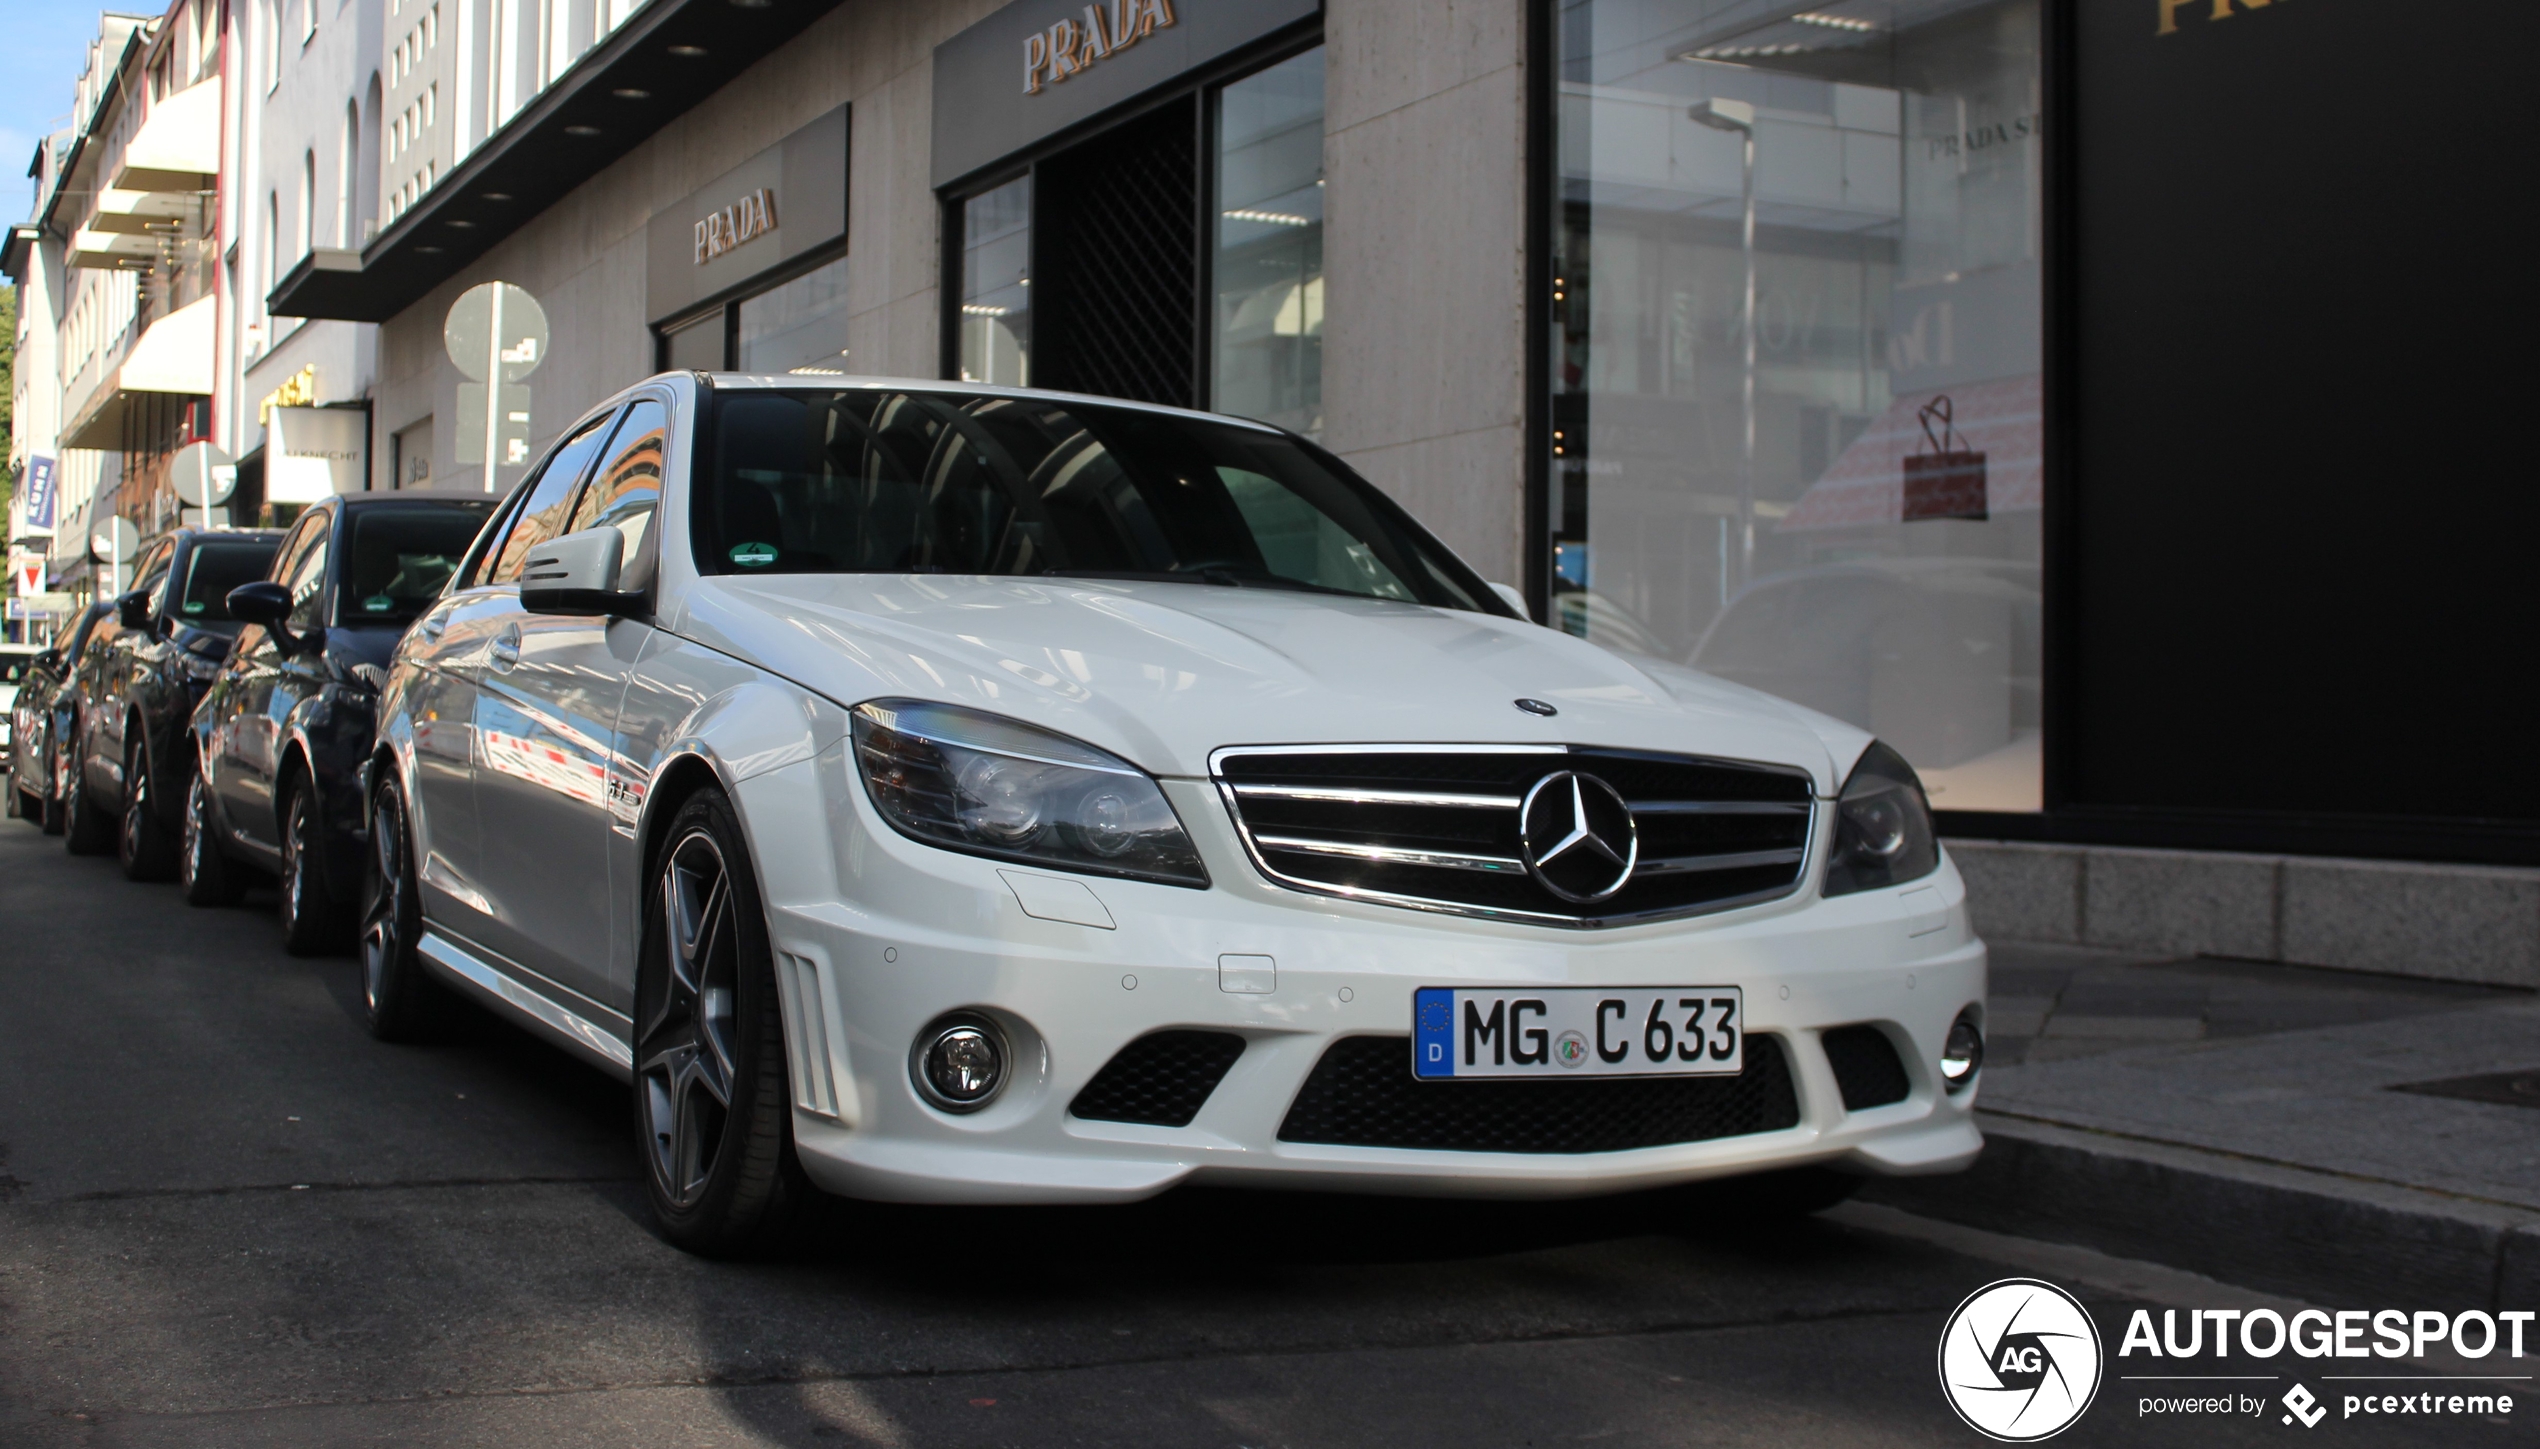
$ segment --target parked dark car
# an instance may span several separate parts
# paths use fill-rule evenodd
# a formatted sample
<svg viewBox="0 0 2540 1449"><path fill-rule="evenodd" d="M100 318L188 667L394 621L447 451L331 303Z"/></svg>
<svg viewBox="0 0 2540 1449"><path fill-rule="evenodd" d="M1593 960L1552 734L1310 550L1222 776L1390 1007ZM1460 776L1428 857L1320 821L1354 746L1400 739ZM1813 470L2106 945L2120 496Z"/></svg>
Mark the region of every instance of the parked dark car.
<svg viewBox="0 0 2540 1449"><path fill-rule="evenodd" d="M70 762L65 839L69 851L85 855L115 848L129 879L150 881L174 875L183 796L194 764L186 727L239 630L225 602L232 588L264 576L283 534L277 531L183 529L161 536L143 551L133 572L140 584L117 598L115 612L91 633L80 656L67 735Z"/></svg>
<svg viewBox="0 0 2540 1449"><path fill-rule="evenodd" d="M187 901L206 906L232 903L256 872L278 876L286 950L318 954L347 945L366 858L360 769L373 748L376 689L402 633L436 598L499 500L482 494L390 493L324 500L303 513L276 554L267 580L241 586L228 596L229 612L245 626L193 718L193 746L198 765L187 784L177 862Z"/></svg>
<svg viewBox="0 0 2540 1449"><path fill-rule="evenodd" d="M96 626L115 610L111 600L89 605L57 635L55 643L38 654L29 666L12 703L8 760L11 812L39 823L46 834L61 834L64 828L66 781L62 744L69 736L62 724L70 716L70 680L86 643Z"/></svg>

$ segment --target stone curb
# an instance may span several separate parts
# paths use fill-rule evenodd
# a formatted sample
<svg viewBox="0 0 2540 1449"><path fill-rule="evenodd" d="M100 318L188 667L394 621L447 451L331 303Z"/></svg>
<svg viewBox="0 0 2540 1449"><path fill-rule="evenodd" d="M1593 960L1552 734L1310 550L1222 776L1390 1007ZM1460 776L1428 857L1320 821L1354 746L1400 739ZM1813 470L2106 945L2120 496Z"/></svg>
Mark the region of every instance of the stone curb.
<svg viewBox="0 0 2540 1449"><path fill-rule="evenodd" d="M1980 1112L1987 1147L1972 1169L1954 1176L1872 1179L1861 1196L1926 1216L2163 1264L2329 1306L2372 1309L2540 1308L2540 1211Z"/></svg>

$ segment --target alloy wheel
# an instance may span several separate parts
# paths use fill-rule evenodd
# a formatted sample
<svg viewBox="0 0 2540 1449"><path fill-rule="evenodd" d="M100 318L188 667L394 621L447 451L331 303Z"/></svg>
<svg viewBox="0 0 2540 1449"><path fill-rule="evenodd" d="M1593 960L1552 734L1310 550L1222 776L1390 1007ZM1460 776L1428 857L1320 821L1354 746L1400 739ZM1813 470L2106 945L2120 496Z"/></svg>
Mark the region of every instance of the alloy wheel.
<svg viewBox="0 0 2540 1449"><path fill-rule="evenodd" d="M723 1144L735 1083L734 1007L740 952L729 871L713 835L700 828L681 838L669 852L658 878L659 930L665 959L661 995L639 1039L638 1060L650 1166L664 1195L677 1208L692 1206L703 1193Z"/></svg>
<svg viewBox="0 0 2540 1449"><path fill-rule="evenodd" d="M410 888L406 867L406 843L402 811L393 795L383 790L378 799L372 831L375 876L370 903L361 925L360 942L366 1003L374 1017L380 1012L382 991L387 972L408 945L401 937Z"/></svg>
<svg viewBox="0 0 2540 1449"><path fill-rule="evenodd" d="M182 829L181 855L183 884L190 893L207 875L205 851L213 848L206 818L207 804L203 777L199 771L190 780Z"/></svg>
<svg viewBox="0 0 2540 1449"><path fill-rule="evenodd" d="M119 844L122 862L130 869L139 861L147 847L146 832L149 822L148 813L152 803L149 796L149 775L144 754L137 747L128 758L125 775L124 806Z"/></svg>
<svg viewBox="0 0 2540 1449"><path fill-rule="evenodd" d="M309 920L310 904L307 894L310 886L306 864L310 843L307 839L307 790L293 791L284 833L282 895L287 928Z"/></svg>

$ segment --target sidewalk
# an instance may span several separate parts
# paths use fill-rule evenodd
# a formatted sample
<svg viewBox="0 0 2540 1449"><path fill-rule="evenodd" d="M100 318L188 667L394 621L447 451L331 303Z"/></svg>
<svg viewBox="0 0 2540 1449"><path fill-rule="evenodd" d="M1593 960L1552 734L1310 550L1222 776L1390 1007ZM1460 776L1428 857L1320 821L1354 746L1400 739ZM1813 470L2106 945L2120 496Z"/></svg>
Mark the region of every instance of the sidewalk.
<svg viewBox="0 0 2540 1449"><path fill-rule="evenodd" d="M2085 948L2012 944L1993 946L1990 1048L1978 1113L1989 1144L1975 1168L1954 1178L1879 1181L1864 1195L1936 1217L2159 1261L2238 1283L2356 1307L2540 1307L2540 1000L2524 992L2268 964L2156 959Z"/></svg>

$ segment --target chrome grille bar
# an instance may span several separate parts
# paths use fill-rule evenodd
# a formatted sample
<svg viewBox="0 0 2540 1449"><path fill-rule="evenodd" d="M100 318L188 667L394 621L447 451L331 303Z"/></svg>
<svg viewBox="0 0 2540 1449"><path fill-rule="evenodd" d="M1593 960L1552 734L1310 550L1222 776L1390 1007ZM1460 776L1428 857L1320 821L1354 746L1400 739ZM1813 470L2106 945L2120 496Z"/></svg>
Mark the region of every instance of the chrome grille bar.
<svg viewBox="0 0 2540 1449"><path fill-rule="evenodd" d="M1345 857L1397 865L1525 874L1524 862L1514 858L1477 854L1424 850L1288 836L1261 835L1253 838L1262 849Z"/></svg>
<svg viewBox="0 0 2540 1449"><path fill-rule="evenodd" d="M1677 857L1666 859L1642 859L1635 867L1635 876L1657 876L1720 871L1772 865L1796 865L1804 859L1804 851L1801 847L1736 853Z"/></svg>
<svg viewBox="0 0 2540 1449"><path fill-rule="evenodd" d="M1233 787L1240 797L1340 803L1356 803L1515 810L1521 806L1523 797L1422 791L1264 784L1240 784Z"/></svg>

